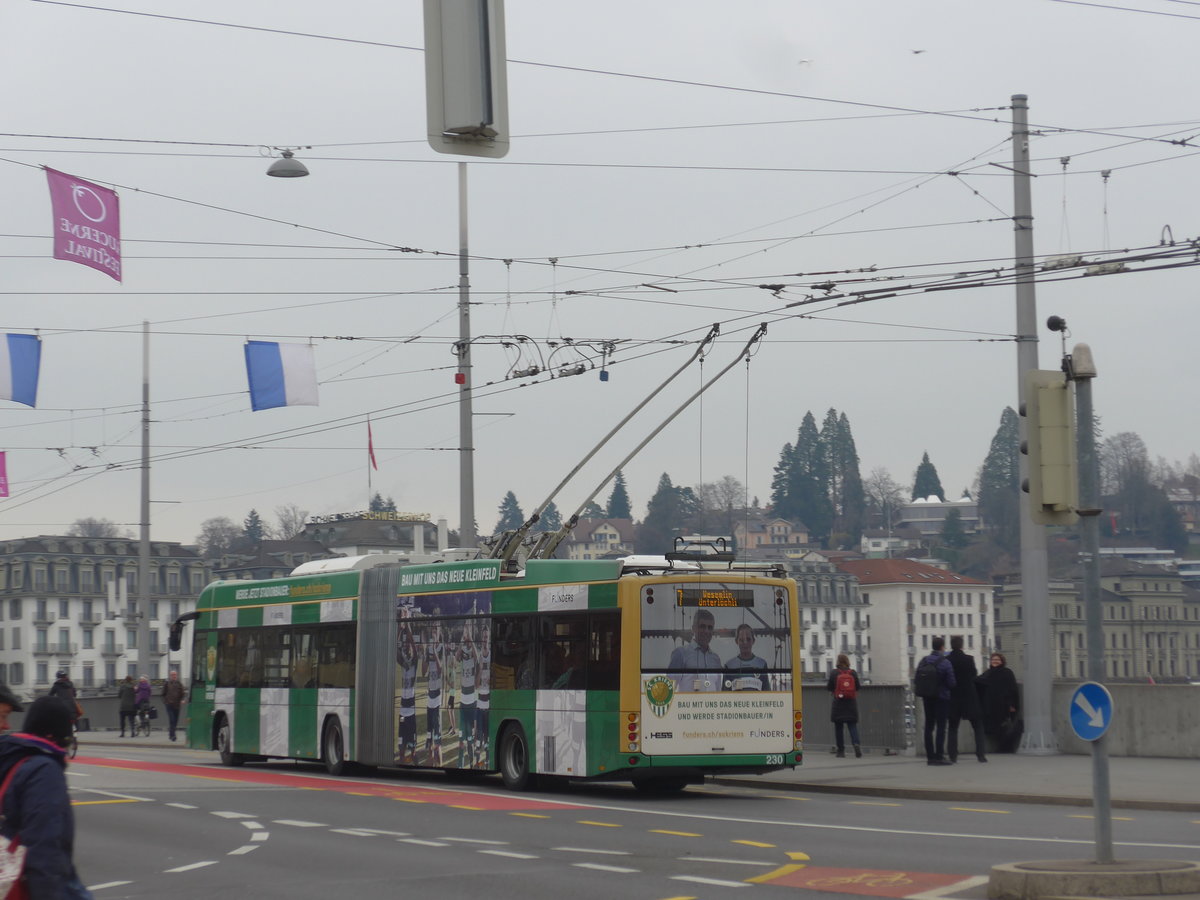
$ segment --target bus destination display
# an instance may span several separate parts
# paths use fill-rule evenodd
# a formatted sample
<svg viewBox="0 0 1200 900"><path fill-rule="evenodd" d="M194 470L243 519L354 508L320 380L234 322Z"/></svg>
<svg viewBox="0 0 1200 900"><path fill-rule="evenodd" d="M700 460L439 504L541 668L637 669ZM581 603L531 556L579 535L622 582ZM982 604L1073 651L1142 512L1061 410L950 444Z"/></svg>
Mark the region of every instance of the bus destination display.
<svg viewBox="0 0 1200 900"><path fill-rule="evenodd" d="M677 607L717 608L722 607L750 607L754 606L752 590L737 590L721 588L708 589L702 588L697 589L679 588L677 592Z"/></svg>

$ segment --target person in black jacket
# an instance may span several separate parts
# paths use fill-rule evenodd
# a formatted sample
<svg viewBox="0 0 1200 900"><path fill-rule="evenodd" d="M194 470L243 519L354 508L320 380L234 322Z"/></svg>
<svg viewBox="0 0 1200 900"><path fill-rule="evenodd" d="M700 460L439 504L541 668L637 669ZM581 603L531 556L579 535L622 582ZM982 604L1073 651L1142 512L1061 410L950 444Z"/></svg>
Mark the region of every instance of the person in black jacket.
<svg viewBox="0 0 1200 900"><path fill-rule="evenodd" d="M955 685L951 692L946 751L951 763L957 762L959 726L964 718L973 727L977 760L982 763L987 761L985 753L985 740L980 703L975 682L977 671L974 658L963 651L964 639L960 634L950 638L951 652L946 656L954 669Z"/></svg>
<svg viewBox="0 0 1200 900"><path fill-rule="evenodd" d="M985 733L995 740L997 753L1014 753L1021 734L1018 716L1020 698L1015 673L1007 666L1005 655L996 650L991 654L989 668L977 677L977 682L982 688L983 721Z"/></svg>
<svg viewBox="0 0 1200 900"><path fill-rule="evenodd" d="M74 825L65 776L66 761L63 746L72 736L72 711L57 697L44 696L29 705L21 732L0 736L0 784L8 782L0 810L3 815L0 833L6 841L16 837L27 850L22 878L30 900L91 900L91 895L78 878L72 861Z"/></svg>

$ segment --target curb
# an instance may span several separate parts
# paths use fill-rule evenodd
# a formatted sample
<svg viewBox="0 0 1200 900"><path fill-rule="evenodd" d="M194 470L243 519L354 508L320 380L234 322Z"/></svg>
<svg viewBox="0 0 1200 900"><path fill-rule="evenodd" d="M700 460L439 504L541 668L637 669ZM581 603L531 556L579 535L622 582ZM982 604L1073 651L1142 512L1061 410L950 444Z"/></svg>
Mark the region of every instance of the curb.
<svg viewBox="0 0 1200 900"><path fill-rule="evenodd" d="M1035 804L1092 808L1093 798L997 792L853 785L762 780L753 781L740 777L714 776L712 783L763 790L769 789L805 792L941 801L951 801ZM1188 802L1113 799L1109 802L1112 809L1130 809L1189 813L1200 812L1200 805Z"/></svg>

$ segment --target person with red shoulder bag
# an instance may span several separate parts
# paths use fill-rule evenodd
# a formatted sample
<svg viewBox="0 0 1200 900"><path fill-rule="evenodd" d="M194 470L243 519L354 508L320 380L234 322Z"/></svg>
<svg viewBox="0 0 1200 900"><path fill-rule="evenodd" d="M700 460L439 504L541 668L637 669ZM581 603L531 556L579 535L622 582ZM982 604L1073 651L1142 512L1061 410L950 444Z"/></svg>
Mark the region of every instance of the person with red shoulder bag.
<svg viewBox="0 0 1200 900"><path fill-rule="evenodd" d="M857 692L860 686L858 675L850 666L848 656L844 653L838 655L836 668L831 673L827 682L827 688L832 695L830 718L835 727L836 757L845 758L844 728L848 730L856 758L860 758L862 754L858 729Z"/></svg>

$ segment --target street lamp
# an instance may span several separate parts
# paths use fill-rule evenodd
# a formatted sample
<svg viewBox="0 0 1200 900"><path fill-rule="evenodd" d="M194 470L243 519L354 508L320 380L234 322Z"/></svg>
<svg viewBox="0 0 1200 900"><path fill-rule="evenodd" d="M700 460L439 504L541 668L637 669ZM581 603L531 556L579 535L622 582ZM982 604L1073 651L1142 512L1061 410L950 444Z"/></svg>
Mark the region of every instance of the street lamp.
<svg viewBox="0 0 1200 900"><path fill-rule="evenodd" d="M285 178L305 177L309 175L309 169L299 160L294 158L294 152L289 149L282 149L281 158L272 163L266 172L269 176Z"/></svg>

